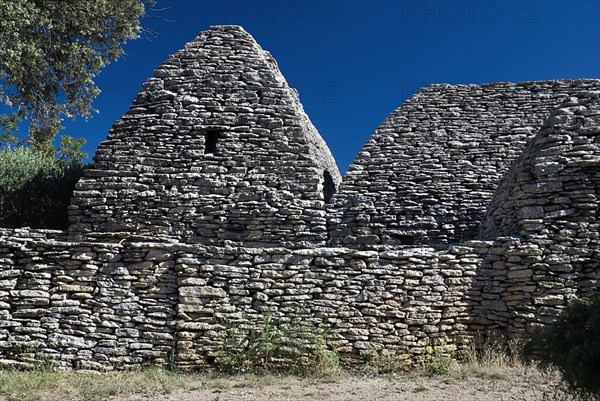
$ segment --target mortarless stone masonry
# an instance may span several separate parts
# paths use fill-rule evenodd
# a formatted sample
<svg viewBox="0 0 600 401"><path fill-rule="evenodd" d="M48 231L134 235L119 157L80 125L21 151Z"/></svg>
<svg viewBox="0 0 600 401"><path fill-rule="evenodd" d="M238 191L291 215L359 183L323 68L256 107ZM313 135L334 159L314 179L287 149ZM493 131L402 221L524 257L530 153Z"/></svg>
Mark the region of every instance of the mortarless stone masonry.
<svg viewBox="0 0 600 401"><path fill-rule="evenodd" d="M486 210L500 179L528 142L538 131L550 113L566 96L591 89L600 90L600 83L596 80L561 81L514 83L495 83L483 85L433 85L420 91L399 108L382 124L356 157L329 209L330 244L364 249L377 245L402 245L454 243L475 238Z"/></svg>
<svg viewBox="0 0 600 401"><path fill-rule="evenodd" d="M600 253L598 214L600 210L600 80L589 80L471 85L436 85L422 90L389 117L359 154L336 194L341 179L329 150L304 113L295 92L288 87L271 57L241 27L213 27L166 61L144 85L131 110L116 123L73 196L69 231L0 229L0 366L30 367L41 356L64 368L102 370L155 364L194 369L212 363L229 324L248 329L270 311L276 319L302 321L327 329L332 345L344 355L361 362L385 351L412 359L437 340L463 348L475 342L520 338L536 327L553 321L571 298L598 292Z"/></svg>
<svg viewBox="0 0 600 401"><path fill-rule="evenodd" d="M115 123L107 140L99 146L93 161L74 193L70 212L72 224L69 230L72 239L93 235L103 238L126 237L132 232L193 243L223 245L307 247L326 244L327 235L324 202L328 201L341 179L335 162L328 148L304 112L295 90L289 88L270 54L261 49L251 36L239 27L220 26L203 33L163 63L145 83L128 113Z"/></svg>

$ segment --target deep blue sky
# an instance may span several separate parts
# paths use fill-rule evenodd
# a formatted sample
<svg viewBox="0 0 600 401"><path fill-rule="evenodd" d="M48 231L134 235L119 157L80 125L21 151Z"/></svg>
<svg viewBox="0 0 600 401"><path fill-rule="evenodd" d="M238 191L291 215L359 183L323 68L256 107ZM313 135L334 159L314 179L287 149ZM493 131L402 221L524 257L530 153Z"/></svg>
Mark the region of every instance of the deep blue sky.
<svg viewBox="0 0 600 401"><path fill-rule="evenodd" d="M289 84L299 90L305 110L328 144L343 174L364 143L387 116L419 88L432 83L481 83L499 81L513 82L567 78L600 78L600 2L596 0L492 1L465 0L449 1L392 0L386 1L347 1L157 0L157 4L142 24L156 33L155 37L128 42L125 47L126 56L107 67L96 80L103 93L94 104L99 113L89 120L65 121L65 133L87 139L86 151L92 156L99 142L105 139L112 123L125 113L141 85L166 58L211 25L230 24L242 25L264 49L272 53Z"/></svg>

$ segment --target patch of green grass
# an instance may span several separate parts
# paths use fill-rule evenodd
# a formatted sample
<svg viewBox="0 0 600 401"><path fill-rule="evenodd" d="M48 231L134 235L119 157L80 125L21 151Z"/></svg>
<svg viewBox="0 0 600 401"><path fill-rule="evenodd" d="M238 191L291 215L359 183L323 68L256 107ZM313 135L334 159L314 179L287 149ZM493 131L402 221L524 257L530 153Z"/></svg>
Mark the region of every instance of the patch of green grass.
<svg viewBox="0 0 600 401"><path fill-rule="evenodd" d="M99 401L107 399L112 396L125 396L135 394L150 396L164 394L169 394L180 389L206 388L206 379L198 375L171 371L159 368L149 368L138 371L116 372L107 372L100 374L94 374L85 372L44 369L35 369L30 371L6 370L0 370L0 396L4 397L9 401L73 400Z"/></svg>
<svg viewBox="0 0 600 401"><path fill-rule="evenodd" d="M339 371L334 375L307 375L303 372L294 376L288 372L272 371L227 375L213 371L191 373L154 367L141 370L97 373L53 370L50 364L42 364L39 368L30 371L0 370L0 399L10 401L103 401L115 397L125 397L137 395L155 398L178 391L210 390L212 398L230 389L273 387L283 389L297 386L311 392L318 386L334 382L351 383L365 376L363 370ZM416 369L402 371L398 366L406 367L406 358L384 355L378 361L377 370L368 374L392 381L400 386L415 392L425 392L436 387L471 381L485 390L499 384L499 380L506 380L537 388L545 401L558 401L550 396L555 376L545 378L534 368L523 364L515 352L507 353L505 347L488 346L481 350L464 353L460 362L452 361L450 369L447 373L446 358L450 356L432 348L428 363ZM439 375L431 379L432 374ZM388 373L395 370L399 373Z"/></svg>
<svg viewBox="0 0 600 401"><path fill-rule="evenodd" d="M5 397L9 400L34 401L41 400L42 393L55 391L61 388L66 380L66 375L62 372L55 372L45 369L23 372L14 370L6 370L0 371L0 395Z"/></svg>

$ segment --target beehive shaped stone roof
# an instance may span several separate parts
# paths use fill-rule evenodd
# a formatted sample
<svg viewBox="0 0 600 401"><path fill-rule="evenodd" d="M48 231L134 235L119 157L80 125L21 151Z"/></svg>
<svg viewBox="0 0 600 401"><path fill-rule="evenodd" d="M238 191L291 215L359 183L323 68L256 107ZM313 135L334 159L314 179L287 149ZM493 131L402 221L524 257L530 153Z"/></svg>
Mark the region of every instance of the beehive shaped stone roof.
<svg viewBox="0 0 600 401"><path fill-rule="evenodd" d="M600 265L600 215L600 91L589 91L575 94L569 97L555 110L539 132L503 178L487 213L481 237L488 239L500 236L517 236L544 247L549 246L554 254L569 249L566 262L571 263L573 259L593 261L595 269Z"/></svg>
<svg viewBox="0 0 600 401"><path fill-rule="evenodd" d="M76 188L70 209L71 224L69 232L72 237L144 235L210 245L284 246L306 246L324 244L327 236L324 204L341 179L335 162L328 148L304 112L296 91L289 87L271 56L260 47L248 33L238 26L216 26L203 33L163 63L145 83L128 112L115 123L106 141L101 143L90 166Z"/></svg>
<svg viewBox="0 0 600 401"><path fill-rule="evenodd" d="M389 116L356 157L332 201L330 223L330 243L362 248L377 245L445 244L476 238L488 203L492 198L499 181L554 108L568 95L591 88L600 89L600 80L560 80L543 82L499 83L480 85L433 85L422 90Z"/></svg>

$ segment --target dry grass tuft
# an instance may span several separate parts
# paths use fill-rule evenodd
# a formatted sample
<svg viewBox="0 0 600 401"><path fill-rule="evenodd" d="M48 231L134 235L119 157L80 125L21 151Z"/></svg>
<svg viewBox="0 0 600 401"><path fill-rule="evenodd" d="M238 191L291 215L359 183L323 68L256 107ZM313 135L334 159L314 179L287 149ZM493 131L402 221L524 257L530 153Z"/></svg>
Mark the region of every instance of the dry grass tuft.
<svg viewBox="0 0 600 401"><path fill-rule="evenodd" d="M313 388L330 384L332 389L342 383L351 383L369 376L376 381L385 378L387 382L409 389L411 393L436 392L438 387L462 385L484 393L509 386L527 389L528 393L535 392L535 399L530 396L515 399L513 395L505 399L512 401L537 399L547 401L569 400L567 392L561 391L559 376L555 373L543 373L534 366L523 364L516 346L513 350L498 346L489 346L477 352L473 349L461 354L460 362L453 360L447 365L448 354L432 352L429 364L407 370L407 362L405 358L385 354L377 356L361 371L339 371L333 375L312 375L300 377L274 373L231 375L224 376L214 372L192 373L153 368L136 371L106 372L101 374L77 371L62 371L44 367L32 371L0 370L0 401L33 401L50 400L73 401L99 401L137 396L159 399L164 395L176 392L211 391L224 392L245 389L278 388Z"/></svg>
<svg viewBox="0 0 600 401"><path fill-rule="evenodd" d="M53 399L68 400L81 400L98 401L107 399L112 396L121 396L135 394L146 395L169 394L179 389L195 390L208 387L211 380L204 376L178 373L158 368L151 368L139 371L94 373L75 371L65 371L45 369L39 369L30 371L0 370L0 396L9 401L37 401Z"/></svg>
<svg viewBox="0 0 600 401"><path fill-rule="evenodd" d="M509 380L515 377L521 377L526 376L532 372L533 366L524 364L521 357L521 344L514 342L507 345L489 344L478 350L474 348L462 352L461 356L461 362L454 365L450 375L458 379L463 379L471 377L496 380Z"/></svg>

